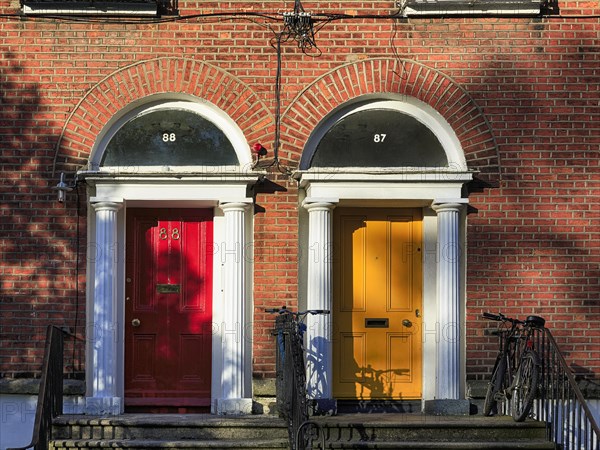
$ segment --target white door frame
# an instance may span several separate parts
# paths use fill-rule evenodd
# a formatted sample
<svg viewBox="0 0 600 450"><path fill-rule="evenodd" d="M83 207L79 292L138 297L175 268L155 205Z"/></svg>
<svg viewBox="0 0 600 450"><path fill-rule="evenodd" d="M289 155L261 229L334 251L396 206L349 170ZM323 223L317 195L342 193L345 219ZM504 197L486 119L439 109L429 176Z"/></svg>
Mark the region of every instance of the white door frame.
<svg viewBox="0 0 600 450"><path fill-rule="evenodd" d="M466 208L469 199L463 198L464 185L473 179L473 172L469 171L460 142L453 130L440 114L428 105L414 98L387 95L383 98L360 98L345 105L328 115L312 134L306 145L299 170L294 176L299 182L302 207L300 213L300 248L306 249L301 258L299 288L301 306L310 309L331 309L332 295L331 241L332 211L334 207L351 206L356 207L423 208L423 327L421 336L423 340L423 400L447 399L451 400L465 398L464 323L465 268L464 263ZM309 167L321 138L336 122L347 115L370 108L392 108L411 116L424 124L435 134L445 151L448 161L448 167L396 168L356 167ZM320 364L327 372L316 377L314 368L309 366L307 376L309 394L327 404L332 399L331 382L331 328L323 318L312 317L308 326L307 339L308 351L327 356L329 360ZM309 348L312 342L320 343L318 348Z"/></svg>
<svg viewBox="0 0 600 450"><path fill-rule="evenodd" d="M179 95L175 99L156 95L131 104L109 121L97 138L90 157L88 167L77 174L88 186L88 218L87 305L86 324L87 328L86 375L87 385L86 412L90 414L121 414L124 409L124 346L125 261L127 212L129 208L211 208L214 212L213 301L213 327L211 409L212 413L251 413L251 394L252 278L252 235L253 199L247 197L249 189L265 174L254 171L249 146L241 130L224 112L207 101ZM170 108L186 110L205 117L220 128L234 147L239 166L169 166L167 160L163 166L113 167L102 166L102 156L111 139L124 124L142 114Z"/></svg>
<svg viewBox="0 0 600 450"><path fill-rule="evenodd" d="M246 197L248 185L256 181L254 176L242 180L238 177L229 183L210 184L199 180L185 180L167 184L141 180L121 184L103 179L87 177L91 206L88 218L88 253L87 328L88 332L87 373L88 387L87 412L91 414L119 414L123 412L124 374L125 284L125 259L127 210L132 207L181 208L212 208L214 213L213 292L213 326L211 406L212 413L251 413L251 349L249 343L251 334L252 300L251 278L252 264L251 246L252 214L252 199ZM109 225L114 230L114 240L108 240L103 230L107 225L94 205L114 205L113 223ZM109 258L112 274L103 273L97 267ZM102 347L113 353L105 358L94 356L104 351ZM99 311L105 310L113 307L110 317L99 315ZM114 285L108 293L100 288L104 284ZM236 388L231 386L232 377L238 379ZM224 356L238 353L238 360ZM115 249L110 255L104 249ZM233 321L232 311L238 311Z"/></svg>

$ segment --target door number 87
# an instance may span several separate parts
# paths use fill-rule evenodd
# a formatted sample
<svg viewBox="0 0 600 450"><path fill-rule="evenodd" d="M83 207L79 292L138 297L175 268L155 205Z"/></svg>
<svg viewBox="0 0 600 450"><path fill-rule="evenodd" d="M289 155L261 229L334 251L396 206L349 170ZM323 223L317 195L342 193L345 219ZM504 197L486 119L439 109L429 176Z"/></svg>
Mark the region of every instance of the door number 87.
<svg viewBox="0 0 600 450"><path fill-rule="evenodd" d="M386 137L386 134L374 134L373 137L373 141L376 143L383 143Z"/></svg>

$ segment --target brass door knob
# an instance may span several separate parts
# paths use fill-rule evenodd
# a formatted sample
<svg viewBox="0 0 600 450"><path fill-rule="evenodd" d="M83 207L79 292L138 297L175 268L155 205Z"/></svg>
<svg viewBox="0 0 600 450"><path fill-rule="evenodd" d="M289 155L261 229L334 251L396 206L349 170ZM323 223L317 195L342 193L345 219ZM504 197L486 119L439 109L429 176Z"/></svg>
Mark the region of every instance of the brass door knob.
<svg viewBox="0 0 600 450"><path fill-rule="evenodd" d="M141 321L137 318L134 318L131 322L132 326L135 327L139 327L141 325Z"/></svg>
<svg viewBox="0 0 600 450"><path fill-rule="evenodd" d="M408 319L404 319L402 322L403 326L408 327L412 327L412 322Z"/></svg>

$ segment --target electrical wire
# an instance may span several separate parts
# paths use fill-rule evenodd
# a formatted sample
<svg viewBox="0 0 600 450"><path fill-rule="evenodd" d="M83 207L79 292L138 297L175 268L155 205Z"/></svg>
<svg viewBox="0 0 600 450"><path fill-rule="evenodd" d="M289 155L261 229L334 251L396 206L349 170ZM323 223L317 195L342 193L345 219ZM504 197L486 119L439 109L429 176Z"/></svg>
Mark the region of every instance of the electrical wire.
<svg viewBox="0 0 600 450"><path fill-rule="evenodd" d="M244 18L259 17L274 21L278 21L281 16L277 14L257 12L244 12L236 11L234 12L226 12L204 13L163 17L137 17L133 18L129 16L119 15L109 16L74 15L54 14L41 14L29 15L20 13L10 14L0 14L0 18L10 18L22 20L25 19L35 21L44 21L48 20L66 22L89 23L112 24L130 24L134 25L141 24L159 24L186 21L190 21L195 19L222 18Z"/></svg>
<svg viewBox="0 0 600 450"><path fill-rule="evenodd" d="M393 20L392 25L392 31L390 35L389 44L393 55L399 65L400 65L401 70L399 74L396 70L392 71L399 79L404 80L407 78L406 70L406 63L405 59L400 56L398 49L394 41L397 35L398 31L398 22Z"/></svg>
<svg viewBox="0 0 600 450"><path fill-rule="evenodd" d="M276 41L276 70L275 85L274 89L275 93L275 132L274 141L274 162L279 169L280 128L281 130L281 82L282 60L282 50L281 52L282 35L278 34Z"/></svg>
<svg viewBox="0 0 600 450"><path fill-rule="evenodd" d="M278 22L285 13L270 12L233 11L231 12L224 12L204 13L158 17L132 17L128 15L114 15L109 17L101 15L95 16L83 14L75 14L69 15L52 13L42 14L7 13L0 14L0 18L24 20L47 20L71 22L104 23L135 24L158 24L193 20L207 18L222 18L259 17ZM312 20L316 22L324 21L328 22L347 19L391 19L406 18L403 14L401 5L397 11L391 14L358 14L336 13L311 13ZM595 19L600 18L600 14L569 14L544 13L534 16L546 19ZM482 16L472 13L468 14L451 15L452 18L477 18ZM449 16L441 13L433 13L427 16L418 16L425 18L445 18ZM305 12L300 0L295 0L294 11ZM482 17L490 18L489 14Z"/></svg>
<svg viewBox="0 0 600 450"><path fill-rule="evenodd" d="M351 15L322 15L315 17L304 10L300 0L295 0L293 12L283 12L283 29L278 33L273 30L274 37L271 41L271 46L276 50L277 60L274 92L275 90L275 135L274 139L273 160L266 165L262 164L260 168L267 168L275 165L281 172L289 176L291 172L288 168L282 165L279 160L281 117L281 84L282 62L282 43L295 41L302 53L311 56L319 56L323 54L316 42L316 33L326 25L334 20L349 17ZM401 12L399 8L395 13L385 17L390 18L398 18ZM259 164L260 160L258 157L255 167ZM373 17L382 17L380 14Z"/></svg>
<svg viewBox="0 0 600 450"><path fill-rule="evenodd" d="M320 56L322 53L316 44L314 22L311 14L306 12L303 7L300 0L295 0L293 12L283 12L283 28L278 32L269 27L274 34L269 44L276 50L276 71L274 88L275 104L275 130L273 154L273 160L269 163L260 165L261 169L276 166L278 170L286 175L290 176L292 171L281 163L279 158L280 142L281 118L281 88L282 66L282 44L291 41L295 41L303 54L314 56ZM258 157L254 167L259 167L260 159Z"/></svg>
<svg viewBox="0 0 600 450"><path fill-rule="evenodd" d="M275 125L273 149L273 159L268 163L260 165L261 170L275 166L281 173L289 176L292 172L286 166L282 165L279 159L280 140L281 120L281 83L282 61L282 43L288 36L288 32L285 28L278 33L271 29L274 35L269 44L276 50L276 70L274 87L275 105ZM252 167L259 168L260 156Z"/></svg>

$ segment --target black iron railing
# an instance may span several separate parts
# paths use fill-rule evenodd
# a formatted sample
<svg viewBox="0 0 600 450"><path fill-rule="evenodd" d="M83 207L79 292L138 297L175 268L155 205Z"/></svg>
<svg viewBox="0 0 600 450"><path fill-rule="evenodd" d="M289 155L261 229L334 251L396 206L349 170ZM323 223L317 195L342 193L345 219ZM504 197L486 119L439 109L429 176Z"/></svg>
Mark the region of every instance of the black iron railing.
<svg viewBox="0 0 600 450"><path fill-rule="evenodd" d="M575 378L568 366L550 330L546 329L539 335L538 349L542 362L542 394L535 404L535 410L540 419L548 423L549 438L554 442L560 444L564 450L600 450L600 429L592 414Z"/></svg>
<svg viewBox="0 0 600 450"><path fill-rule="evenodd" d="M600 450L600 429L587 403L552 334L548 328L538 329L535 335L535 349L541 360L541 376L537 394L531 413L533 419L545 422L547 426L547 436L549 440L558 444L562 450ZM505 399L502 410L506 415L510 410L510 399Z"/></svg>
<svg viewBox="0 0 600 450"><path fill-rule="evenodd" d="M47 450L48 444L53 419L62 413L63 409L63 383L64 373L63 368L64 352L64 336L66 332L55 326L50 325L47 329L45 349L34 426L31 443L23 447L13 448L9 448L6 450L26 450L32 448L36 450Z"/></svg>
<svg viewBox="0 0 600 450"><path fill-rule="evenodd" d="M303 450L305 446L305 439L299 436L302 424L308 420L308 406L306 392L306 377L301 337L296 329L297 324L291 314L281 314L276 317L275 326L275 332L277 349L276 370L276 384L277 406L279 414L286 420L292 450Z"/></svg>

